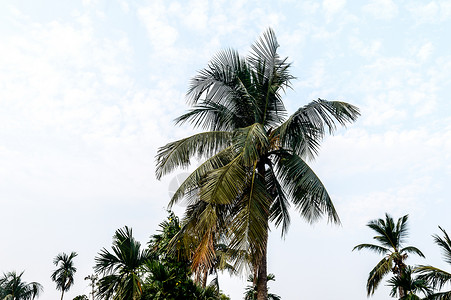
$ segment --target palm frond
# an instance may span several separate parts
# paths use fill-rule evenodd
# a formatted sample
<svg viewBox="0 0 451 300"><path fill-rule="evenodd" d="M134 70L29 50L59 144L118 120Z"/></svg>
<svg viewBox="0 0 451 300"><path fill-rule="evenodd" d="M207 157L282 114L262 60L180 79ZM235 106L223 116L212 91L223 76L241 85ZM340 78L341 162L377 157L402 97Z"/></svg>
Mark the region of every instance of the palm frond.
<svg viewBox="0 0 451 300"><path fill-rule="evenodd" d="M243 128L237 129L234 133L233 144L237 152L242 153L242 159L245 166L252 166L255 162L259 160L262 155L266 152L269 145L269 141L264 128L260 123L254 123L253 125Z"/></svg>
<svg viewBox="0 0 451 300"><path fill-rule="evenodd" d="M400 253L412 253L424 258L425 258L425 255L417 248L412 246L408 246L403 248L400 250Z"/></svg>
<svg viewBox="0 0 451 300"><path fill-rule="evenodd" d="M188 204L192 204L193 202L198 200L198 190L200 187L202 179L205 178L208 173L216 169L224 167L232 161L234 157L234 153L233 148L230 146L209 158L197 168L183 181L175 192L167 206L171 207L175 204L181 199L185 196L187 196Z"/></svg>
<svg viewBox="0 0 451 300"><path fill-rule="evenodd" d="M381 246L372 244L360 244L356 246L355 246L352 251L357 250L361 251L359 250L365 249L370 250L379 254L386 254L390 252L390 250Z"/></svg>
<svg viewBox="0 0 451 300"><path fill-rule="evenodd" d="M234 103L219 104L214 102L203 102L196 105L186 113L175 119L176 124L182 124L189 121L195 128L201 127L206 130L215 131L231 131L239 127L245 127L246 125L245 119L242 118L237 112L238 109Z"/></svg>
<svg viewBox="0 0 451 300"><path fill-rule="evenodd" d="M443 238L437 235L433 235L434 241L441 249L444 260L449 264L451 264L451 240L449 236L445 230L439 226L440 230L443 232L444 236Z"/></svg>
<svg viewBox="0 0 451 300"><path fill-rule="evenodd" d="M431 266L427 266L421 265L416 268L416 272L420 274L420 278L426 280L431 283L434 288L436 288L440 289L446 284L451 282L451 273L448 272L438 268Z"/></svg>
<svg viewBox="0 0 451 300"><path fill-rule="evenodd" d="M270 164L269 168L266 172L266 177L267 189L271 196L272 200L272 204L270 208L270 212L269 221L275 221L275 226L278 227L282 224L281 236L283 237L287 233L290 223L290 217L289 212L290 204L280 183L277 177L273 168L272 164Z"/></svg>
<svg viewBox="0 0 451 300"><path fill-rule="evenodd" d="M311 223L317 220L325 214L327 215L329 221L336 223L340 223L339 218L331 199L323 184L314 172L300 156L283 151L274 152L276 170L282 185L287 192L295 206L300 212L301 216Z"/></svg>
<svg viewBox="0 0 451 300"><path fill-rule="evenodd" d="M208 132L199 133L184 139L169 143L164 146L159 148L156 158L157 161L156 172L157 179L159 179L164 175L179 167L185 167L189 166L190 162L194 155L207 157L215 154L229 145L232 135L230 132L218 131Z"/></svg>
<svg viewBox="0 0 451 300"><path fill-rule="evenodd" d="M229 247L235 249L249 251L255 263L262 254L263 249L266 249L266 244L268 233L268 222L269 210L271 199L264 186L263 180L254 168L252 178L247 190L239 201L237 210L232 219L229 231L231 236Z"/></svg>
<svg viewBox="0 0 451 300"><path fill-rule="evenodd" d="M243 165L241 156L238 156L225 166L214 170L208 173L203 182L200 188L199 197L201 201L218 204L230 204L240 196L243 190L247 180L247 170Z"/></svg>
<svg viewBox="0 0 451 300"><path fill-rule="evenodd" d="M369 296L373 294L382 280L384 276L390 272L392 267L392 261L391 257L386 258L385 256L370 272L369 275L367 282L367 295Z"/></svg>
<svg viewBox="0 0 451 300"><path fill-rule="evenodd" d="M281 144L284 148L292 151L304 158L312 159L317 155L319 148L319 143L323 138L327 127L329 133L333 133L336 128L335 121L344 126L348 123L355 121L360 114L358 108L345 102L333 101L318 99L300 108L283 123L277 130L280 135Z"/></svg>

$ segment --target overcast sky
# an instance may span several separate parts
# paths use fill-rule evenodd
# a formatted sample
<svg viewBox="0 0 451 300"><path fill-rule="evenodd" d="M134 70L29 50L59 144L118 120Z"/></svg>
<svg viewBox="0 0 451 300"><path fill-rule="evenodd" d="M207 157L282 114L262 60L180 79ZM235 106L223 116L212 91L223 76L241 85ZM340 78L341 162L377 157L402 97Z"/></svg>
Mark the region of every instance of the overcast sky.
<svg viewBox="0 0 451 300"><path fill-rule="evenodd" d="M408 263L432 264L451 271L451 266L444 264L430 235L439 233L438 224L451 232L449 191L451 172L451 41L451 1L400 1L382 0L360 1L333 0L315 1L127 1L123 0L73 1L1 1L0 7L0 272L25 270L24 281L39 281L44 287L43 299L57 299L59 295L50 279L53 258L60 252L79 252L74 262L78 269L74 285L64 299L89 293L88 282L82 279L93 272L94 258L102 247L110 247L115 230L125 225L131 226L137 239L145 245L165 217L172 179L187 171L179 170L157 182L154 174L156 150L167 142L187 136L193 132L189 126L174 127L173 120L187 109L184 96L190 80L219 49L232 47L247 55L250 44L269 26L275 30L281 47L279 53L292 61L292 74L297 77L284 99L290 113L316 98L346 101L360 107L362 115L355 124L325 139L318 158L311 164L331 194L342 221L342 226L329 225L325 219L311 227L292 211L292 225L285 240L280 240L280 230L272 229L269 248L269 272L276 274L276 281L270 283L270 291L286 299L366 299L366 276L380 258L376 253L350 252L358 243L371 242L373 234L365 225L369 220L379 218L387 211L396 218L410 214L410 243L424 251L426 260L410 256ZM220 280L221 288L234 299L243 299L245 278L229 279L225 274ZM388 299L388 289L382 285L372 299ZM180 216L184 207L175 207Z"/></svg>

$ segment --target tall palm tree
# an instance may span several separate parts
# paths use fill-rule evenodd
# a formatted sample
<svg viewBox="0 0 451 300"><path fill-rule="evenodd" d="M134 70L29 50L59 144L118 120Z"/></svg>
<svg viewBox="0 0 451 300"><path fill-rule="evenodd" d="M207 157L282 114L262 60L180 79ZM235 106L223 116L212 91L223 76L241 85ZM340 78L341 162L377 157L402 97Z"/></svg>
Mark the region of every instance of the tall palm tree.
<svg viewBox="0 0 451 300"><path fill-rule="evenodd" d="M398 298L401 300L418 300L422 299L416 294L421 293L426 297L432 294L432 289L426 280L419 277L413 277L414 270L411 266L407 266L401 273L394 276L387 281L389 286L393 288L390 293L390 296L394 297L399 296L399 291L403 290L405 296Z"/></svg>
<svg viewBox="0 0 451 300"><path fill-rule="evenodd" d="M36 282L27 283L22 280L23 271L18 275L15 271L11 271L13 272L4 273L0 280L0 299L5 300L32 300L38 297L43 290L42 285Z"/></svg>
<svg viewBox="0 0 451 300"><path fill-rule="evenodd" d="M354 247L352 251L365 249L384 255L384 256L374 268L370 271L367 283L367 294L368 296L372 295L385 275L391 272L396 276L401 274L406 268L405 260L407 259L409 253L416 254L424 258L423 253L415 247L411 246L403 247L408 235L407 220L408 222L408 215L399 218L396 224L391 216L386 213L385 215L385 219L379 219L371 221L366 225L378 234L373 237L380 245L370 244L360 244ZM402 285L399 288L399 296L404 297L404 291Z"/></svg>
<svg viewBox="0 0 451 300"><path fill-rule="evenodd" d="M239 250L247 254L238 262L248 262L257 279L258 300L267 299L267 248L269 221L282 226L282 235L286 234L290 221L289 212L290 200L308 222L314 222L325 214L331 222L339 223L339 217L324 186L305 160L316 157L320 143L326 132L332 133L336 128L335 121L342 125L355 121L359 114L358 108L344 102L317 99L300 108L289 118L281 97L294 78L289 71L290 65L285 58L280 58L277 52L279 45L273 30L269 29L254 43L250 54L244 58L234 50L221 51L210 61L209 65L193 78L187 96L192 109L175 120L179 124L187 122L205 131L168 144L160 148L157 155L156 177L159 178L179 167L187 167L193 157L202 157L207 160L189 175L174 194L169 203L170 207L184 197L188 199L189 206L186 212L182 233L195 232L199 238L193 256L193 268L209 269L215 258L214 244L225 236L231 249Z"/></svg>
<svg viewBox="0 0 451 300"><path fill-rule="evenodd" d="M141 251L141 244L135 240L132 234L132 229L125 226L124 228L118 229L113 237L113 244L112 248L113 252L108 251L104 247L96 258L95 256L95 264L94 268L95 272L102 276L97 283L99 284L97 296L101 299L109 299L118 300L127 299L134 300L138 299L142 293L142 287L141 270L145 263L150 257L149 251L145 249Z"/></svg>
<svg viewBox="0 0 451 300"><path fill-rule="evenodd" d="M420 278L424 279L431 283L434 289L436 288L439 290L443 288L447 284L451 283L451 273L436 267L430 266L420 266L417 268L417 272L420 273ZM443 238L437 235L433 235L434 241L441 249L445 262L451 265L451 240L449 236L446 231L439 226L444 236ZM440 300L451 299L451 289L450 291L440 292L435 293L431 295L429 299L435 299Z"/></svg>
<svg viewBox="0 0 451 300"><path fill-rule="evenodd" d="M61 290L62 292L61 296L61 300L63 299L64 293L68 291L74 283L74 275L77 269L74 266L73 260L78 254L75 252L71 252L69 256L65 253L60 253L55 257L53 262L58 268L52 273L51 278L57 285L57 290Z"/></svg>

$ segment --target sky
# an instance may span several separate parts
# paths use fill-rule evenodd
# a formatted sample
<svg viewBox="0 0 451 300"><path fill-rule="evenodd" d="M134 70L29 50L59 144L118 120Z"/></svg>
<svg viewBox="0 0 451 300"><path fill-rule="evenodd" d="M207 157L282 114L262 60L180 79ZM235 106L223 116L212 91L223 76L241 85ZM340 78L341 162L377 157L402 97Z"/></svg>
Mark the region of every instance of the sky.
<svg viewBox="0 0 451 300"><path fill-rule="evenodd" d="M60 252L77 251L75 284L64 297L70 299L90 291L85 277L93 273L94 258L103 247L110 249L114 231L126 225L132 227L135 238L145 245L166 216L166 207L177 180L188 170L178 170L159 181L155 178L155 156L159 146L194 133L190 126L175 127L173 120L188 109L185 99L189 81L220 49L233 48L246 56L252 43L269 27L274 28L280 45L279 54L292 62L293 88L283 96L289 113L317 98L345 101L360 107L361 115L357 122L324 139L318 158L309 163L328 189L342 221L340 226L328 224L326 219L310 226L293 209L291 227L286 237L281 240L279 228L271 228L269 247L269 272L274 273L277 281L269 283L270 291L286 299L366 299L366 275L381 258L375 253L351 251L355 245L372 241L373 232L365 226L372 219L382 218L386 212L397 218L409 213L409 244L420 248L427 258L408 257L408 264L429 264L449 270L431 236L439 233L438 224L451 233L449 187L451 176L451 45L449 33L451 26L451 1L334 0L314 1L205 1L146 1L102 0L62 1L0 0L0 227L0 272L25 270L23 280L40 282L45 288L40 299L56 299L60 296L49 276L54 269L53 258ZM220 279L221 289L234 300L243 298L246 275L231 278L225 273ZM388 299L389 289L383 282L372 298L376 300ZM173 207L178 215L182 215L184 206Z"/></svg>

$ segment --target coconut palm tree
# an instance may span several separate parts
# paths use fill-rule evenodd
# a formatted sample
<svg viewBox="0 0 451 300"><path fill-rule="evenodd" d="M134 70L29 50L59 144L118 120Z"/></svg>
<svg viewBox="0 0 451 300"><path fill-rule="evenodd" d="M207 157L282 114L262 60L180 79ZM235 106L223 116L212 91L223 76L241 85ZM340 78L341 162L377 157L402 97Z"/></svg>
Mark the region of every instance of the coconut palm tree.
<svg viewBox="0 0 451 300"><path fill-rule="evenodd" d="M118 229L113 237L113 245L112 247L113 253L104 248L101 251L95 259L95 264L94 269L101 277L98 282L98 290L97 294L100 299L109 299L118 300L127 299L134 300L138 299L142 293L142 287L141 270L145 262L150 258L150 254L147 249L141 250L141 244L134 239L131 228L125 226L124 228Z"/></svg>
<svg viewBox="0 0 451 300"><path fill-rule="evenodd" d="M61 253L56 256L53 261L54 265L58 267L51 275L51 279L55 282L57 286L57 290L62 290L61 299L62 300L65 292L67 292L74 283L74 275L77 269L74 267L73 260L78 254L75 252L71 252L70 256L65 253Z"/></svg>
<svg viewBox="0 0 451 300"><path fill-rule="evenodd" d="M406 267L405 261L407 258L409 253L411 253L424 257L423 253L415 247L411 246L403 247L408 235L407 220L408 222L408 215L399 218L396 224L391 216L386 213L385 215L385 219L379 219L371 221L366 225L378 234L373 237L380 245L370 244L361 244L354 247L352 251L365 249L384 255L384 256L374 268L370 271L367 283L367 294L368 296L372 295L385 275L391 272L396 276L400 276L405 271ZM402 285L399 288L399 295L402 299L405 295Z"/></svg>
<svg viewBox="0 0 451 300"><path fill-rule="evenodd" d="M420 274L420 278L426 280L431 283L434 289L436 288L439 290L443 288L447 284L451 283L451 273L436 267L430 266L419 266L416 271ZM443 234L443 238L437 235L433 235L434 242L441 248L444 259L448 264L451 264L451 240L449 236L446 231L439 226L439 228ZM428 298L430 299L436 299L440 300L451 299L451 289L450 291L440 292L435 293Z"/></svg>
<svg viewBox="0 0 451 300"><path fill-rule="evenodd" d="M214 244L225 236L231 249L243 251L246 257L238 261L249 263L257 279L258 300L267 299L267 248L269 221L282 226L282 235L286 234L290 221L289 212L290 200L308 222L313 222L326 215L331 222L339 223L339 218L334 206L324 186L305 161L315 157L318 152L320 143L326 132L332 133L336 128L335 121L342 125L355 121L360 113L355 106L342 102L318 99L300 108L289 117L282 100L282 95L294 78L289 72L290 64L276 52L279 46L273 30L269 29L253 45L250 54L243 59L236 50L226 50L218 53L210 62L208 66L192 79L188 94L188 101L192 109L175 120L179 124L187 122L205 131L160 147L156 157L157 161L156 175L157 179L179 167L187 167L194 156L206 159L181 185L170 200L169 207L185 197L190 205L187 209L182 233L195 232L199 238L193 257L193 268L209 269L215 258Z"/></svg>
<svg viewBox="0 0 451 300"><path fill-rule="evenodd" d="M42 285L36 282L27 283L22 280L23 271L18 275L15 271L11 271L13 272L4 273L0 280L0 299L5 300L32 300L38 297L43 290Z"/></svg>
<svg viewBox="0 0 451 300"><path fill-rule="evenodd" d="M399 291L403 290L405 296L398 298L401 300L418 300L423 299L418 296L419 292L420 293L427 297L432 294L432 289L426 280L419 277L413 277L414 270L411 266L407 266L401 273L394 276L388 280L388 286L393 287L389 295L393 297L399 296Z"/></svg>

